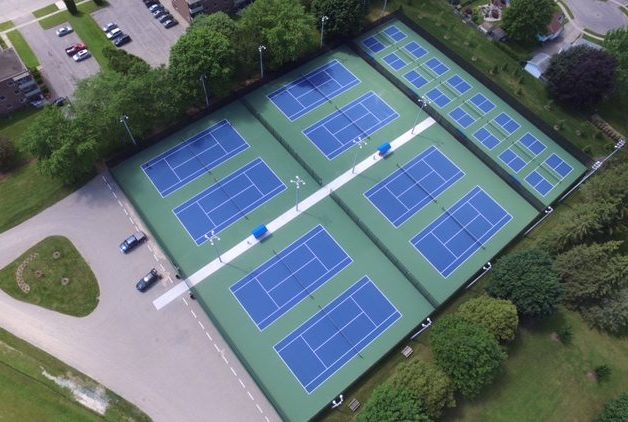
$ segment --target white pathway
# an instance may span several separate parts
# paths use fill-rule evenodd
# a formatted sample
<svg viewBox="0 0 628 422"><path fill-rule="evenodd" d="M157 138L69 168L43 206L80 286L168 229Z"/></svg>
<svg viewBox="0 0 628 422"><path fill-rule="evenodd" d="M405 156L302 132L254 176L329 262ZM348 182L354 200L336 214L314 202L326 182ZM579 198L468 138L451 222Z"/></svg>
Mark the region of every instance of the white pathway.
<svg viewBox="0 0 628 422"><path fill-rule="evenodd" d="M188 291L189 288L196 285L259 243L258 242L251 234L232 248L221 255L221 260L215 259L190 276L187 280L181 282L152 302L156 309L161 309ZM308 197L299 202L298 211L293 207L266 225L269 232L273 233L296 218L300 213L310 208L375 164L382 159L377 153L356 165L354 170L350 169ZM428 117L413 128L409 130L391 142L391 150L394 151L410 141L435 123L432 118Z"/></svg>

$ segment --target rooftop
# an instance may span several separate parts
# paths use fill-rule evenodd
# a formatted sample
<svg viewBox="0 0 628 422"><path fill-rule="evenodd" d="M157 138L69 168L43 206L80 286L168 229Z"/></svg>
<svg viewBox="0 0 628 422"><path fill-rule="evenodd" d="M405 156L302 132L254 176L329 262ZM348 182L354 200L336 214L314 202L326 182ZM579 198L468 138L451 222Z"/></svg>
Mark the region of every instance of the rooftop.
<svg viewBox="0 0 628 422"><path fill-rule="evenodd" d="M4 50L0 50L0 81L6 80L22 73L26 71L25 67L19 58L14 49L9 48Z"/></svg>

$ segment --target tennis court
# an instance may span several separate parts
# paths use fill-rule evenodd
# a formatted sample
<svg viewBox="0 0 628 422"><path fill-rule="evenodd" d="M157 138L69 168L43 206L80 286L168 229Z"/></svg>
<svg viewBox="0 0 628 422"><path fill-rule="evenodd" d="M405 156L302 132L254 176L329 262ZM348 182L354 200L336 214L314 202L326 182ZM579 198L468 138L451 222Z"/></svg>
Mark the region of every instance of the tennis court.
<svg viewBox="0 0 628 422"><path fill-rule="evenodd" d="M330 60L329 62L268 95L268 97L279 110L291 121L298 119L328 101L347 91L360 83L359 79L337 60Z"/></svg>
<svg viewBox="0 0 628 422"><path fill-rule="evenodd" d="M275 346L274 348L305 390L311 393L348 362L355 357L366 347L403 316L366 275L347 290Z"/></svg>
<svg viewBox="0 0 628 422"><path fill-rule="evenodd" d="M396 26L392 25L364 40L363 43L372 53L376 53L384 49L388 46L393 45L401 41L408 36Z"/></svg>
<svg viewBox="0 0 628 422"><path fill-rule="evenodd" d="M437 270L442 276L446 278L471 257L478 249L483 248L486 243L512 220L512 216L480 187L476 187L452 207L410 241L413 245Z"/></svg>
<svg viewBox="0 0 628 422"><path fill-rule="evenodd" d="M555 185L569 175L573 170L573 168L554 153L541 164L528 175L525 180L532 187L540 194L544 196L553 189Z"/></svg>
<svg viewBox="0 0 628 422"><path fill-rule="evenodd" d="M313 229L236 283L230 289L249 316L259 329L263 330L331 279L346 267L352 263L352 259L323 227L319 225Z"/></svg>
<svg viewBox="0 0 628 422"><path fill-rule="evenodd" d="M502 161L516 173L519 173L529 162L535 158L545 150L546 146L535 137L529 133L527 133L520 139L505 150L499 157Z"/></svg>
<svg viewBox="0 0 628 422"><path fill-rule="evenodd" d="M202 131L178 145L142 164L141 168L163 198L218 166L248 148L249 146L242 136L236 131L228 120L224 120Z"/></svg>
<svg viewBox="0 0 628 422"><path fill-rule="evenodd" d="M353 146L355 141L366 138L395 120L399 117L398 113L374 92L369 92L306 129L304 133L310 140L328 160L332 160Z"/></svg>
<svg viewBox="0 0 628 422"><path fill-rule="evenodd" d="M282 192L287 188L271 169L261 158L257 158L231 175L214 184L199 194L172 210L197 246L206 242L206 236L212 232L218 233L244 217L248 213L263 205L271 199Z"/></svg>
<svg viewBox="0 0 628 422"><path fill-rule="evenodd" d="M401 167L385 179L364 194L369 200L386 218L396 229L444 192L457 181L464 176L464 172L459 168L444 154L436 146L431 146L408 163Z"/></svg>

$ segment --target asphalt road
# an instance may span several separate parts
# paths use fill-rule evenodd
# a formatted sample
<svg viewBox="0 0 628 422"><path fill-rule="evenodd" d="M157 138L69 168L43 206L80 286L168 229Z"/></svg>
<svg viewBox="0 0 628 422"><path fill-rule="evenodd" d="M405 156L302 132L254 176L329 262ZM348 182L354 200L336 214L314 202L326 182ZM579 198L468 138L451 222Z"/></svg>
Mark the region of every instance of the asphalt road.
<svg viewBox="0 0 628 422"><path fill-rule="evenodd" d="M620 10L620 3L628 4L626 0L605 1L599 0L565 0L567 5L574 15L577 24L584 29L588 29L602 35L606 34L610 30L625 26L628 26L628 16Z"/></svg>
<svg viewBox="0 0 628 422"><path fill-rule="evenodd" d="M12 20L25 15L30 15L32 11L40 9L50 4L55 3L53 0L0 0L0 23L8 20Z"/></svg>
<svg viewBox="0 0 628 422"><path fill-rule="evenodd" d="M55 32L57 27L45 31L38 23L31 23L19 29L42 65L41 72L49 87L53 98L61 96L72 96L77 82L95 74L101 69L93 57L78 63L74 62L72 58L65 53L65 48L81 41L75 32L59 38Z"/></svg>
<svg viewBox="0 0 628 422"><path fill-rule="evenodd" d="M121 207L126 203L123 195L114 187L116 199L100 175L84 187L31 219L0 235L0 268L7 265L35 243L48 235L64 235L72 241L94 271L100 285L100 303L93 313L83 318L74 318L15 300L0 290L0 325L14 334L37 346L100 382L137 405L156 421L278 421L279 417L195 301L180 299L159 312L153 307L152 300L164 292L172 283L167 277L145 294L136 292L134 283L152 267L168 266L151 240L127 256L117 250L118 243L135 230L134 223L138 222L131 209Z"/></svg>

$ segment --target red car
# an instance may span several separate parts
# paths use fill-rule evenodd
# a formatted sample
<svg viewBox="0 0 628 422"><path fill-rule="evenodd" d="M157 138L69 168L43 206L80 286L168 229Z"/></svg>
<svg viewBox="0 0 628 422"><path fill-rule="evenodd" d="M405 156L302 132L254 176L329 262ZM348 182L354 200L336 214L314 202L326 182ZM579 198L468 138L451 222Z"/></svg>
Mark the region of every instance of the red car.
<svg viewBox="0 0 628 422"><path fill-rule="evenodd" d="M80 51L87 49L87 45L80 43L71 46L65 49L66 54L70 56L74 55Z"/></svg>

